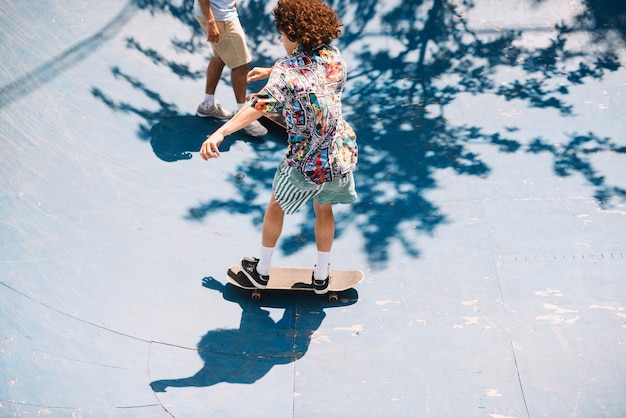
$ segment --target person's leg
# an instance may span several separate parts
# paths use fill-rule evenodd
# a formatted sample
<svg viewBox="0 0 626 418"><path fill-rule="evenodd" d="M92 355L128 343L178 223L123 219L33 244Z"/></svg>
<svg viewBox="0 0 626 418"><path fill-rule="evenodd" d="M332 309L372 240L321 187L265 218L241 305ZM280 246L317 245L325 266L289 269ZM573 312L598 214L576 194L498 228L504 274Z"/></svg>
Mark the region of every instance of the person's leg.
<svg viewBox="0 0 626 418"><path fill-rule="evenodd" d="M313 285L316 293L321 294L328 291L329 280L325 280L329 277L328 265L330 257L330 253L334 239L335 227L335 222L332 207L333 204L346 204L354 202L357 196L352 173L324 184L324 186L314 199L314 207L316 215L315 234L318 252L317 255L317 263L313 275Z"/></svg>
<svg viewBox="0 0 626 418"><path fill-rule="evenodd" d="M334 204L348 204L354 202L357 196L352 173L343 177L324 184L323 188L314 200L314 207L316 218L315 233L318 251L330 252L334 238L335 228L335 223L332 206Z"/></svg>
<svg viewBox="0 0 626 418"><path fill-rule="evenodd" d="M284 219L284 212L275 199L274 195L272 193L264 218L262 230L262 245L268 247L275 247L282 230Z"/></svg>
<svg viewBox="0 0 626 418"><path fill-rule="evenodd" d="M207 66L204 97L202 102L197 108L196 115L200 117L212 117L220 119L227 119L232 117L232 113L224 109L215 99L215 92L225 65L224 61L218 56L214 55Z"/></svg>
<svg viewBox="0 0 626 418"><path fill-rule="evenodd" d="M263 275L268 275L271 265L273 252L282 230L284 219L284 213L282 209L275 199L273 193L265 213L262 229L262 235L260 255L256 271Z"/></svg>
<svg viewBox="0 0 626 418"><path fill-rule="evenodd" d="M231 80L234 93L236 101L238 106L242 105L246 102L247 84L247 75L249 68L249 63L231 69Z"/></svg>
<svg viewBox="0 0 626 418"><path fill-rule="evenodd" d="M335 225L334 216L331 204L320 204L317 199L314 199L314 209L316 216L315 229L314 227L317 249L317 262L314 269L313 276L313 284L316 293L324 293L328 290L329 268L329 263L332 246L334 239Z"/></svg>
<svg viewBox="0 0 626 418"><path fill-rule="evenodd" d="M247 89L247 75L249 67L249 62L247 64L231 69L231 78L233 89L237 104L237 110L239 110L245 106ZM267 134L267 129L258 121L254 121L245 127L244 128L245 132L252 136L257 137Z"/></svg>
<svg viewBox="0 0 626 418"><path fill-rule="evenodd" d="M258 259L252 259L244 258L242 261L242 268L244 273L257 288L265 288L269 279L269 270L271 266L274 249L282 231L284 219L284 212L272 194L270 201L266 210L263 222L260 255Z"/></svg>
<svg viewBox="0 0 626 418"><path fill-rule="evenodd" d="M205 93L209 95L214 95L225 65L224 61L218 56L213 56L210 61L207 67L206 74Z"/></svg>
<svg viewBox="0 0 626 418"><path fill-rule="evenodd" d="M334 216L331 204L320 204L317 199L314 199L314 208L316 219L314 231L316 240L317 250L321 252L330 252L333 244L335 231L335 223Z"/></svg>
<svg viewBox="0 0 626 418"><path fill-rule="evenodd" d="M224 62L215 51L215 44L211 44L214 52L214 55L207 65L205 81L205 92L202 100L196 111L196 115L203 118L210 117L214 117L220 119L225 119L229 118L233 115L220 106L215 106L215 92L225 64ZM200 25L204 34L207 35L207 26L205 18L197 15L194 16Z"/></svg>

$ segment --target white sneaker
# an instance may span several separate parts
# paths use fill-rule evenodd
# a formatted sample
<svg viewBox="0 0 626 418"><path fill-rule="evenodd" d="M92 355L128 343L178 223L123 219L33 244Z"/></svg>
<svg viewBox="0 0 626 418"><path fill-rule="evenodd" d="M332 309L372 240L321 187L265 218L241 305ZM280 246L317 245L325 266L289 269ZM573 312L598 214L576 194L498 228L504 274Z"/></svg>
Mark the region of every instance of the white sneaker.
<svg viewBox="0 0 626 418"><path fill-rule="evenodd" d="M254 137L258 137L266 135L269 131L258 121L256 120L242 129L249 135Z"/></svg>
<svg viewBox="0 0 626 418"><path fill-rule="evenodd" d="M207 106L207 104L203 102L198 106L196 114L197 116L205 118L207 117L211 117L219 119L228 119L232 117L232 113L223 108L220 104L216 101L213 106Z"/></svg>

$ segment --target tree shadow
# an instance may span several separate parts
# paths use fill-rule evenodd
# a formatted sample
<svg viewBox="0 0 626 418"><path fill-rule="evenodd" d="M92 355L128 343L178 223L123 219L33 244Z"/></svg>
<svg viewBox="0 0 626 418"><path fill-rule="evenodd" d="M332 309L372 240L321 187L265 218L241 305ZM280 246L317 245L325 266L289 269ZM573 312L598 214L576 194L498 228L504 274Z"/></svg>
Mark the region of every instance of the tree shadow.
<svg viewBox="0 0 626 418"><path fill-rule="evenodd" d="M58 55L30 71L25 75L4 85L0 86L0 109L53 80L61 74L79 63L95 52L103 45L114 37L122 27L126 25L138 10L129 2L122 8L118 14L96 33L82 40Z"/></svg>
<svg viewBox="0 0 626 418"><path fill-rule="evenodd" d="M594 167L592 160L593 156L605 153L626 154L626 146L618 146L607 138L600 138L591 132L586 135L570 135L570 140L566 144L560 145L551 144L541 139L535 139L529 146L527 152L536 154L543 153L552 154L554 161L554 170L560 177L567 177L575 173L581 174L589 184L595 186L594 198L603 206L607 205L611 199L618 197L626 200L626 189L621 187L608 185L604 176L600 174L598 169Z"/></svg>
<svg viewBox="0 0 626 418"><path fill-rule="evenodd" d="M203 287L220 292L225 300L239 304L242 310L240 325L238 329L218 329L208 331L197 344L197 351L204 363L203 367L192 376L179 378L157 380L149 383L155 392L165 392L168 387L208 387L220 383L252 384L267 374L274 366L292 363L302 358L308 350L312 336L322 323L326 315L323 308L333 306L347 306L357 302L359 294L353 289L342 293L339 302L332 304L324 302L310 292L270 292L266 292L262 301L252 301L249 292L229 284L224 285L211 277L205 277L203 281ZM276 322L271 317L267 307L285 309L282 317Z"/></svg>
<svg viewBox="0 0 626 418"><path fill-rule="evenodd" d="M598 37L603 38L607 31L614 30L620 34L623 40L626 40L626 3L622 1L608 0L586 0L585 3L587 7L585 11L578 17L578 21L583 25L591 29Z"/></svg>
<svg viewBox="0 0 626 418"><path fill-rule="evenodd" d="M597 0L586 0L584 12L570 23L557 23L553 31L542 33L546 46L524 45L525 29L516 28L497 31L479 31L468 19L474 6L474 1L457 2L413 0L387 4L373 0L329 1L342 16L351 16L338 43L348 61L351 72L344 99L344 113L359 135L360 159L355 176L360 200L346 213L338 216L336 233L339 238L349 225L363 235L364 251L373 267L385 267L391 243L399 243L409 256L419 257L418 236L431 234L449 218L430 197L428 192L438 188L437 177L441 171L483 179L489 177L492 170L484 156L475 151L477 144L490 146L496 153L549 152L553 157L555 175L566 176L578 173L592 188L599 205L609 205L614 198L624 200L623 188L607 182L588 155L588 144L595 141L605 153L624 153L616 138L603 138L592 132L583 135L555 132L545 139L523 138L524 127L511 126L502 131L488 131L485 127L490 117L487 109L484 119L458 124L447 118L451 108L464 96L497 96L529 108L556 111L558 118L576 118L572 89L591 80L602 80L608 73L621 70L616 44L603 40L602 33L624 33L624 7ZM92 93L112 109L141 116L138 138L151 141L155 154L166 161L188 159L200 140L190 132L196 126L171 103L118 66L113 66L112 71L116 77L158 104L158 111L148 111L108 96L94 86ZM241 162L235 169L253 182L235 182L239 193L227 200L207 200L188 210L187 219L198 221L219 211L246 214L260 226L264 207L253 203L260 193L269 193L275 166L282 156L282 147L254 146L255 160ZM257 64L270 65L275 59L276 34L266 1L247 0L238 9ZM175 7L164 0L135 0L136 6L153 14L168 13L194 29L190 39L172 39L172 45L182 53L195 54L208 52L191 11L191 0ZM159 66L169 68L175 77L195 80L202 74L160 54L158 47L141 45L136 39L129 39L126 46ZM311 241L312 209L307 207L304 214L303 233L285 237L281 248L287 252L297 250L294 241L307 246ZM171 129L174 137L178 128L185 139L174 145L164 142L162 132ZM582 48L574 34L590 35L594 48ZM546 145L560 143L562 135L573 139L560 150ZM500 83L498 77L505 70L518 76ZM533 5L551 0L527 0ZM171 117L179 117L182 124L172 123Z"/></svg>

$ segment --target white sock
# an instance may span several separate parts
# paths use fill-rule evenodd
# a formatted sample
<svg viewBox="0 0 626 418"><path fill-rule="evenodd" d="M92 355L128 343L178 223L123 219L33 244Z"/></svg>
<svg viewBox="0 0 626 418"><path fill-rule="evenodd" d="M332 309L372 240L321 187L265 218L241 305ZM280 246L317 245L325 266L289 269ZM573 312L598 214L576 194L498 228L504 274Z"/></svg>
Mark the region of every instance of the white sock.
<svg viewBox="0 0 626 418"><path fill-rule="evenodd" d="M329 264L330 256L331 252L325 252L317 251L317 263L314 270L314 276L316 280L325 280L328 276Z"/></svg>
<svg viewBox="0 0 626 418"><path fill-rule="evenodd" d="M206 104L207 107L213 106L215 103L215 95L213 94L206 94L205 92L203 103Z"/></svg>
<svg viewBox="0 0 626 418"><path fill-rule="evenodd" d="M237 103L237 110L241 110L246 104L247 103Z"/></svg>
<svg viewBox="0 0 626 418"><path fill-rule="evenodd" d="M260 251L259 263L258 263L256 268L258 273L262 275L268 275L272 260L272 256L274 251L274 247L267 247L261 246Z"/></svg>

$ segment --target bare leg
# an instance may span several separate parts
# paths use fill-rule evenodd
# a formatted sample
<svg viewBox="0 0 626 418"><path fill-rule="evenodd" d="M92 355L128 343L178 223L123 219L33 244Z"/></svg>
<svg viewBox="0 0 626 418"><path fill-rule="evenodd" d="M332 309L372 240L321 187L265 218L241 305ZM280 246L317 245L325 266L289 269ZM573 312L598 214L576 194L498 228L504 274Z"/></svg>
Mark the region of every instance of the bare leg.
<svg viewBox="0 0 626 418"><path fill-rule="evenodd" d="M211 59L207 67L206 74L206 78L205 93L208 94L214 95L219 81L225 64L221 58L215 56L211 58Z"/></svg>
<svg viewBox="0 0 626 418"><path fill-rule="evenodd" d="M246 99L247 85L247 75L249 68L249 63L244 65L237 67L231 70L231 80L235 97L238 104L245 103Z"/></svg>
<svg viewBox="0 0 626 418"><path fill-rule="evenodd" d="M331 204L322 204L318 203L317 199L314 199L314 210L316 215L316 219L314 231L316 240L317 250L323 252L330 252L333 244L335 229L335 222Z"/></svg>
<svg viewBox="0 0 626 418"><path fill-rule="evenodd" d="M284 213L282 209L275 199L273 193L271 198L264 217L262 232L262 245L266 247L275 247L282 230L284 218Z"/></svg>

